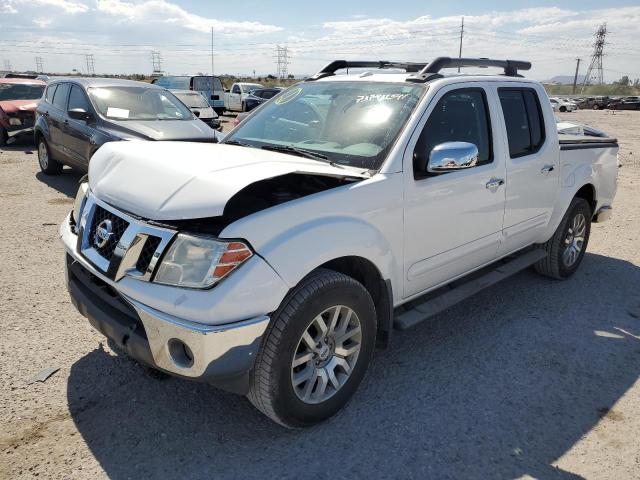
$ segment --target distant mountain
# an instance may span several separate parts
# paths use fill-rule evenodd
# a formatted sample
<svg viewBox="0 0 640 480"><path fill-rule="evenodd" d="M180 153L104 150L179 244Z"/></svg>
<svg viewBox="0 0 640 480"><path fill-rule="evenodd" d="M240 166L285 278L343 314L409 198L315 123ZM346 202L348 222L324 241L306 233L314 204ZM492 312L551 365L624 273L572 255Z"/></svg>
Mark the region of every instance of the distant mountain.
<svg viewBox="0 0 640 480"><path fill-rule="evenodd" d="M542 83L550 83L566 85L573 85L574 75L557 75ZM582 84L586 75L578 75L577 82L578 84Z"/></svg>

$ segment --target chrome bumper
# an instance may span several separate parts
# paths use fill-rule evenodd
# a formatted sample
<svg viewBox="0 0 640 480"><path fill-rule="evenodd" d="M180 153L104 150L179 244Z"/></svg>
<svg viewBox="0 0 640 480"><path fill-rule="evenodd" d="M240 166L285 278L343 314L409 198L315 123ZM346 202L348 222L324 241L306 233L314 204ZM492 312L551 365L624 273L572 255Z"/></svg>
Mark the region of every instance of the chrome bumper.
<svg viewBox="0 0 640 480"><path fill-rule="evenodd" d="M123 297L134 308L143 324L155 365L163 370L183 376L194 377L201 377L207 373L207 369L213 369L220 372L231 373L249 368L253 365L253 358L256 352L254 348L264 333L269 323L269 316L263 316L231 324L219 326L200 325L164 314L129 298ZM225 365L213 365L214 362L225 362Z"/></svg>

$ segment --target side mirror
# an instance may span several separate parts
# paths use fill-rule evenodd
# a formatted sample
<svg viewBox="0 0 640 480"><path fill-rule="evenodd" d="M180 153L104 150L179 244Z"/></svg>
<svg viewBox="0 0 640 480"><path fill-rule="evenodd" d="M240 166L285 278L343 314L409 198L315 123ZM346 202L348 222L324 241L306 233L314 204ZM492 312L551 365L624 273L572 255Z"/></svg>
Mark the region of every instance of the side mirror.
<svg viewBox="0 0 640 480"><path fill-rule="evenodd" d="M75 108L67 111L68 114L70 118L77 120L84 120L84 121L88 120L92 118L91 114L84 109L82 108Z"/></svg>
<svg viewBox="0 0 640 480"><path fill-rule="evenodd" d="M479 157L479 152L476 145L468 142L445 142L434 147L430 153L427 168L427 172L432 173L439 173L459 170L473 167L477 164Z"/></svg>

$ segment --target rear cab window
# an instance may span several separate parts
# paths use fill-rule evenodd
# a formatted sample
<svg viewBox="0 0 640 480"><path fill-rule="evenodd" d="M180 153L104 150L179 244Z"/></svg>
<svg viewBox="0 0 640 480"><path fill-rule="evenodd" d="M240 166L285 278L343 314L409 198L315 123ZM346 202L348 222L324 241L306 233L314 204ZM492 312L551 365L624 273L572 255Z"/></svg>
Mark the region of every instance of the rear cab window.
<svg viewBox="0 0 640 480"><path fill-rule="evenodd" d="M535 90L531 88L499 88L498 93L502 109L508 140L510 158L517 158L535 153L544 145L545 135L544 122L538 96Z"/></svg>

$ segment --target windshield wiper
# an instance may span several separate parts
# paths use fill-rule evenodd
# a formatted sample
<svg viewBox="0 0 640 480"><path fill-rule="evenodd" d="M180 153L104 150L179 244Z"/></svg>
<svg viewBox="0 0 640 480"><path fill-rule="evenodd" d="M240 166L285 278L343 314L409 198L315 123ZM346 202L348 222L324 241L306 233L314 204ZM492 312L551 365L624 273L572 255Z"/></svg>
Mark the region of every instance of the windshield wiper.
<svg viewBox="0 0 640 480"><path fill-rule="evenodd" d="M335 167L341 168L345 168L345 167L331 160L330 161L326 155L316 152L304 149L299 148L291 145L264 145L259 148L266 150L287 153L299 156L324 162L329 164Z"/></svg>
<svg viewBox="0 0 640 480"><path fill-rule="evenodd" d="M222 144L239 146L246 147L254 148L252 145L235 140L229 140L221 142Z"/></svg>

